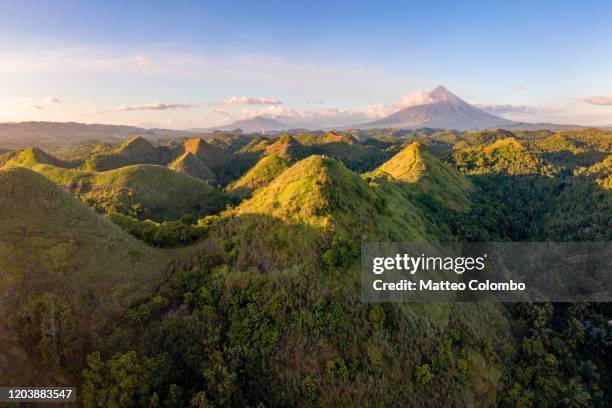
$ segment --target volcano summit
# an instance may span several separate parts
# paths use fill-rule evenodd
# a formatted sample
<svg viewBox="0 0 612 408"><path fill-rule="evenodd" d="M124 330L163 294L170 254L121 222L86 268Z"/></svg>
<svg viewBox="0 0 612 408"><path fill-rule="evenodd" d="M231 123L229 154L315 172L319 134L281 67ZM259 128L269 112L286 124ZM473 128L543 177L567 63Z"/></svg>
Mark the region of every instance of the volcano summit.
<svg viewBox="0 0 612 408"><path fill-rule="evenodd" d="M428 94L431 102L425 104L407 107L387 116L377 120L354 126L361 129L390 127L395 128L450 128L460 130L474 130L515 125L515 122L495 116L471 105L452 93L442 86L438 87Z"/></svg>

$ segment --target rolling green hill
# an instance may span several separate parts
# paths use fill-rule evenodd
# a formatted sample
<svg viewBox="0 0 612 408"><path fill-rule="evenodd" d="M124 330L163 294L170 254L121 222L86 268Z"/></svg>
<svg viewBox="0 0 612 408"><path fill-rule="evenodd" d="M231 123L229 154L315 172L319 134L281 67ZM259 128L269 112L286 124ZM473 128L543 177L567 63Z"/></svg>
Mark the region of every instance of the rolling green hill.
<svg viewBox="0 0 612 408"><path fill-rule="evenodd" d="M184 148L185 152L191 153L211 169L214 171L217 168L226 164L230 161L230 156L220 148L211 144L200 138L188 139L184 144Z"/></svg>
<svg viewBox="0 0 612 408"><path fill-rule="evenodd" d="M173 170L180 173L186 174L190 176L208 181L214 183L216 179L215 174L203 162L190 152L185 152L185 153L172 162L168 167Z"/></svg>
<svg viewBox="0 0 612 408"><path fill-rule="evenodd" d="M188 139L184 144L184 153L190 153L208 167L215 175L216 181L219 185L224 186L236 180L258 161L260 156L260 152L246 152L241 150L235 151L240 146L235 146L226 150L216 145L199 138ZM244 137L241 144L245 142Z"/></svg>
<svg viewBox="0 0 612 408"><path fill-rule="evenodd" d="M290 161L298 160L306 156L306 148L292 136L286 134L276 139L273 143L266 147L265 151L265 155L274 155Z"/></svg>
<svg viewBox="0 0 612 408"><path fill-rule="evenodd" d="M362 240L417 240L444 236L406 197L398 187L383 179L373 180L369 183L335 159L311 156L294 164L272 180L270 184L255 191L253 197L243 202L235 209L225 214L211 230L208 242L214 247L230 257L238 256L240 265L258 265L265 269L284 266L296 261L295 253L310 254L302 259L310 261L317 258L319 253L335 239L356 243Z"/></svg>
<svg viewBox="0 0 612 408"><path fill-rule="evenodd" d="M372 174L379 175L388 175L395 181L402 183L411 194L419 199L427 199L454 210L466 210L469 206L469 193L474 190L471 184L461 173L443 163L429 152L420 142L413 142L375 170Z"/></svg>
<svg viewBox="0 0 612 408"><path fill-rule="evenodd" d="M359 142L352 134L348 133L341 133L334 131L327 132L310 132L298 133L294 135L295 139L304 145L313 145L333 143L359 144Z"/></svg>
<svg viewBox="0 0 612 408"><path fill-rule="evenodd" d="M142 137L134 137L116 147L102 147L93 151L91 156L84 162L84 168L91 171L105 171L136 164L163 164L170 160L170 152L167 148L154 146Z"/></svg>
<svg viewBox="0 0 612 408"><path fill-rule="evenodd" d="M40 149L34 147L23 150L17 153L14 157L16 157L15 161L19 161L19 163L25 166L31 166L37 164L42 164L51 165L59 167L68 167L67 164Z"/></svg>
<svg viewBox="0 0 612 408"><path fill-rule="evenodd" d="M279 137L270 145L265 150L265 155L276 155L290 161L294 161L299 160L310 155L318 155L329 156L341 161L345 166L354 171L358 172L362 172L371 170L388 158L390 154L370 145L363 145L350 134L340 134L333 132L321 133L315 132L314 134L306 133L297 134L295 137L287 134Z"/></svg>
<svg viewBox="0 0 612 408"><path fill-rule="evenodd" d="M127 166L104 172L85 171L80 169L69 169L38 162L28 149L7 162L6 167L24 166L28 167L44 175L64 187L96 210L108 213L116 212L144 219L152 219L158 221L178 218L184 214L202 215L214 213L223 208L227 201L223 194L204 181L171 170L162 166L144 164Z"/></svg>
<svg viewBox="0 0 612 408"><path fill-rule="evenodd" d="M288 166L288 161L276 155L270 155L264 157L260 160L244 175L238 180L228 186L229 189L234 190L243 190L252 191L268 185L271 181L285 170Z"/></svg>
<svg viewBox="0 0 612 408"><path fill-rule="evenodd" d="M207 143L217 147L228 153L234 153L242 149L252 142L253 137L248 136L240 134L224 133L208 135L205 139Z"/></svg>
<svg viewBox="0 0 612 408"><path fill-rule="evenodd" d="M161 280L170 260L166 253L153 250L125 233L106 219L96 214L44 176L25 168L0 169L0 285L0 314L0 340L3 352L0 358L0 378L3 384L34 384L38 383L71 384L80 373L85 351L94 336L108 324L118 324L117 316L133 300L153 289Z"/></svg>

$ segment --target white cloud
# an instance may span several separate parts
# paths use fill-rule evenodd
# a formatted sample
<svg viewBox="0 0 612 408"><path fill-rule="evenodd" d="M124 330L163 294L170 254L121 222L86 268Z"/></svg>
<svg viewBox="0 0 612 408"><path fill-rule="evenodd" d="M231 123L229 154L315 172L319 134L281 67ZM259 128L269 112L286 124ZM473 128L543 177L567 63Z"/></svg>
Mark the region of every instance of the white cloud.
<svg viewBox="0 0 612 408"><path fill-rule="evenodd" d="M223 101L224 104L229 105L279 105L283 103L279 99L272 97L262 97L256 98L243 96L241 97L234 96L230 98Z"/></svg>
<svg viewBox="0 0 612 408"><path fill-rule="evenodd" d="M434 102L433 98L426 92L421 90L418 90L404 95L393 104L393 108L397 110L413 106L428 104Z"/></svg>
<svg viewBox="0 0 612 408"><path fill-rule="evenodd" d="M199 105L191 104L177 104L155 103L149 103L151 104L131 105L127 105L119 106L113 110L120 111L128 111L151 110L162 110L185 109L190 109L195 108Z"/></svg>
<svg viewBox="0 0 612 408"><path fill-rule="evenodd" d="M370 104L366 106L363 110L363 114L368 118L373 119L380 118L388 115L399 109L396 109L380 103L375 104Z"/></svg>
<svg viewBox="0 0 612 408"><path fill-rule="evenodd" d="M578 99L582 101L589 104L595 105L606 106L611 106L612 104L612 95L608 95L610 96L590 96Z"/></svg>
<svg viewBox="0 0 612 408"><path fill-rule="evenodd" d="M50 96L44 99L44 102L50 104L61 104L61 102L59 98Z"/></svg>
<svg viewBox="0 0 612 408"><path fill-rule="evenodd" d="M305 101L307 105L308 104L314 104L316 105L323 104L326 102L320 99L309 98Z"/></svg>
<svg viewBox="0 0 612 408"><path fill-rule="evenodd" d="M526 91L527 89L527 87L523 85L519 84L516 85L512 87L514 88L511 88L515 91Z"/></svg>

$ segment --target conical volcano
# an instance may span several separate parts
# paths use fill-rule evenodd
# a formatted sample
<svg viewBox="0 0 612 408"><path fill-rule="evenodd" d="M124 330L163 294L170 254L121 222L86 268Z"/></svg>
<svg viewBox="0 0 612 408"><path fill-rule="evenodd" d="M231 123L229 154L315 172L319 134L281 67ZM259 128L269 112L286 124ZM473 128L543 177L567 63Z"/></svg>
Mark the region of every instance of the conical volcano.
<svg viewBox="0 0 612 408"><path fill-rule="evenodd" d="M428 103L405 108L378 120L355 126L359 128L421 128L425 127L464 130L475 130L513 125L515 122L492 115L466 102L442 86L438 87L428 94L429 99Z"/></svg>

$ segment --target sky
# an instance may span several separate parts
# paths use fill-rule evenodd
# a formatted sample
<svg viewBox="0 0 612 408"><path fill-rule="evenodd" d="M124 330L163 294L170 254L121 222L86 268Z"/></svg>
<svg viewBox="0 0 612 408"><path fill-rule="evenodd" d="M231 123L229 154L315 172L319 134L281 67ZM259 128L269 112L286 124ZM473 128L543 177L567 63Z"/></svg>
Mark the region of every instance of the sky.
<svg viewBox="0 0 612 408"><path fill-rule="evenodd" d="M260 114L296 124L347 125L380 117L402 108L426 101L427 93L440 84L472 104L509 119L533 122L567 123L599 126L612 124L612 4L608 1L401 1L394 2L322 1L176 1L168 2L136 1L62 1L0 0L0 123L36 120L119 124L172 128L198 128L221 125Z"/></svg>

